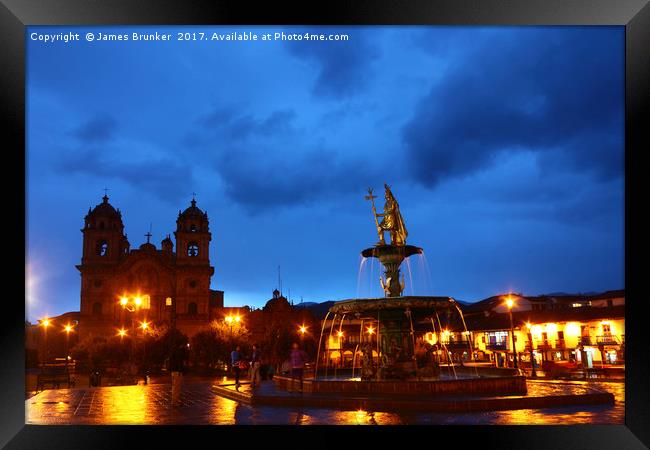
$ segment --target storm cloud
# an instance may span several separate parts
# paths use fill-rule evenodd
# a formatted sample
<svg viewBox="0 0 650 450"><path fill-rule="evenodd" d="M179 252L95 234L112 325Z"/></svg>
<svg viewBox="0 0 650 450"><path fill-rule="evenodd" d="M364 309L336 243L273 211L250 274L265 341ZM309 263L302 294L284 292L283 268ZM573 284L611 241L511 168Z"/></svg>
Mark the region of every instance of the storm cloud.
<svg viewBox="0 0 650 450"><path fill-rule="evenodd" d="M581 29L533 29L520 31L516 40L509 33L497 32L474 44L461 54L440 82L436 83L420 101L411 118L403 128L403 137L408 157L419 181L428 186L434 186L444 179L473 173L491 165L498 154L505 152L533 151L540 153L540 162L547 172L572 170L592 172L595 176L605 179L622 176L623 164L621 149L623 144L624 95L622 32L613 40L607 29L584 34Z"/></svg>
<svg viewBox="0 0 650 450"><path fill-rule="evenodd" d="M327 27L322 29L322 34L349 34L349 40L332 41L304 40L287 42L287 50L294 56L314 64L318 70L313 90L313 94L318 97L333 98L348 97L363 89L372 75L372 63L380 55L380 49L372 43L372 33L365 28L349 28ZM310 29L290 29L292 33L302 34L309 33Z"/></svg>

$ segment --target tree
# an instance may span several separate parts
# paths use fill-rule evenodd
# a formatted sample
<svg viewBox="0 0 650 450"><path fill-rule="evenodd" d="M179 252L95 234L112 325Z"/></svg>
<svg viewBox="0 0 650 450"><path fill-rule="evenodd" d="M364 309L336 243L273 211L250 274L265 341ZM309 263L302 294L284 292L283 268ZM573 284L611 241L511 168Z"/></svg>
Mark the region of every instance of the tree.
<svg viewBox="0 0 650 450"><path fill-rule="evenodd" d="M228 360L229 350L228 342L219 337L217 333L214 329L210 328L199 332L191 339L191 358L194 366L207 371L211 371L215 369L223 369L222 365Z"/></svg>
<svg viewBox="0 0 650 450"><path fill-rule="evenodd" d="M161 333L160 337L156 339L154 335L151 342L147 344L147 362L153 367L160 367L167 364L171 355L172 350L177 348L184 347L186 348L189 341L188 337L179 330L175 328L170 328Z"/></svg>

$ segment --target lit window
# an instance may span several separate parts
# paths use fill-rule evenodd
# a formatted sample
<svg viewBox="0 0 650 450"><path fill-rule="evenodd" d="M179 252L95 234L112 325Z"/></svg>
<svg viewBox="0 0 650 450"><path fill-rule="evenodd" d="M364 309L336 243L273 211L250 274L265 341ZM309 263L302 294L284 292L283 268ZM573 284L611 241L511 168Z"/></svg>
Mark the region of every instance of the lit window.
<svg viewBox="0 0 650 450"><path fill-rule="evenodd" d="M171 306L172 304L172 299L171 297L167 297L166 300L166 306Z"/></svg>
<svg viewBox="0 0 650 450"><path fill-rule="evenodd" d="M194 257L198 256L199 252L199 248L197 243L193 242L188 244L188 256L193 257Z"/></svg>

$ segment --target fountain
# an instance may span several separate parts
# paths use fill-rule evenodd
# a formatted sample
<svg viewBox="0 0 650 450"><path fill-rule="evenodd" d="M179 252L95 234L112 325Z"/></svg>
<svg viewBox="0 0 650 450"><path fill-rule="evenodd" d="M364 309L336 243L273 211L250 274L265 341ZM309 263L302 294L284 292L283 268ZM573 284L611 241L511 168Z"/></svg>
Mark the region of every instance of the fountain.
<svg viewBox="0 0 650 450"><path fill-rule="evenodd" d="M274 375L274 389L267 392L242 393L224 386L213 386L219 394L230 399L256 404L283 406L313 406L349 410L387 411L408 410L451 412L486 411L566 406L582 404L613 404L615 398L610 392L562 393L560 388L557 395L529 395L526 378L519 369L465 367L454 363L448 346L458 349L465 346L473 360L473 348L469 340L457 342L449 338L448 329L464 330L463 335L470 337L460 306L453 298L445 296L404 296L405 281L400 272L401 264L411 256L424 254L421 248L406 244L407 233L398 203L387 184L383 214L377 213L374 203L375 196L370 188L366 197L371 203L379 240L373 247L361 251L364 258L378 259L385 270L379 281L385 295L380 298L360 298L338 301L330 308L322 323L313 377L304 378L302 393L282 393L293 383L289 376ZM342 349L343 324L348 321L349 350L353 348L351 371L338 363L330 367L330 351L337 335L340 362L343 358ZM431 333L432 338L422 357L422 332ZM386 231L390 232L390 244L383 238ZM328 343L323 347L323 337Z"/></svg>
<svg viewBox="0 0 650 450"><path fill-rule="evenodd" d="M405 281L400 269L403 262L412 255L423 255L423 249L406 243L408 233L397 202L389 186L385 184L385 202L382 214L377 212L372 188L365 199L371 201L373 216L379 240L375 245L362 251L362 257L378 259L384 270L379 282L385 294L383 298L362 298L338 301L331 307L322 324L315 367L315 377L305 383L305 391L322 393L349 392L375 394L492 394L526 394L525 377L517 370L504 370L501 376L480 376L476 368L456 368L445 343L440 313L444 313L443 318L458 317L457 323L464 325L463 313L453 298L446 296L403 296ZM334 330L339 329L339 337L345 320L359 322L359 340L352 357L352 370L349 374L335 365L333 378L329 355L322 352L324 339L331 344ZM416 330L416 326L421 329L424 324L436 339L428 348L424 358L417 355ZM385 232L389 232L390 242L385 239ZM473 350L468 346L469 355L473 358ZM441 370L446 365L447 371Z"/></svg>

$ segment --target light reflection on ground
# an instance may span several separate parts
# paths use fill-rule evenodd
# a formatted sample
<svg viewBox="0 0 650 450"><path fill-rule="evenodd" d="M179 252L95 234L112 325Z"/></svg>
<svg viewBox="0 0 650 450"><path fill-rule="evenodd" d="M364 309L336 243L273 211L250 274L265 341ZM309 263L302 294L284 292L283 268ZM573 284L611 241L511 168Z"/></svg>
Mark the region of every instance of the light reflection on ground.
<svg viewBox="0 0 650 450"><path fill-rule="evenodd" d="M308 407L251 406L215 395L209 382L195 383L185 383L181 397L182 406L170 407L171 389L169 384L157 384L145 386L121 386L97 388L48 390L26 400L26 422L30 424L213 424L217 425L246 424L326 425L331 424L357 425L437 424L624 424L624 383L610 382L560 382L530 381L528 385L529 394L534 396L547 395L552 392L581 393L588 389L594 388L614 393L615 405L594 405L557 408L468 413L377 412L360 410L346 411Z"/></svg>

